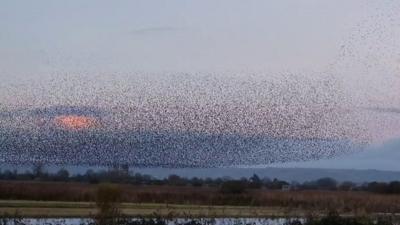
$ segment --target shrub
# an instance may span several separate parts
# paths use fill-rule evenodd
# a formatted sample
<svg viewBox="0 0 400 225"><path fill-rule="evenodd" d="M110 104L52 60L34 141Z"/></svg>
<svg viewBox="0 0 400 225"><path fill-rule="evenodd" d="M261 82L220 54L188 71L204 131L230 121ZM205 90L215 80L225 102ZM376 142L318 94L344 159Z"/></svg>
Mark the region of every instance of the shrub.
<svg viewBox="0 0 400 225"><path fill-rule="evenodd" d="M227 181L223 182L220 188L220 192L226 194L241 194L245 192L246 188L246 183L242 181L236 180L229 180L231 181Z"/></svg>
<svg viewBox="0 0 400 225"><path fill-rule="evenodd" d="M121 190L118 185L110 184L99 184L96 194L96 205L98 209L98 212L95 219L98 225L111 225L118 224L118 220L119 220L121 215L120 208L121 194Z"/></svg>

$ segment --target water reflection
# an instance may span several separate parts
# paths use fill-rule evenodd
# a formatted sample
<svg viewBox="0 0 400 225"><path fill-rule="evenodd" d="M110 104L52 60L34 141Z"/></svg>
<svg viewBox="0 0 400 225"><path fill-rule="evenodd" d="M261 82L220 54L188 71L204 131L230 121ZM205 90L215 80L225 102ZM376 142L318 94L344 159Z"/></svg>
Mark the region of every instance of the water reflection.
<svg viewBox="0 0 400 225"><path fill-rule="evenodd" d="M185 218L169 219L147 219L134 218L126 220L126 223L122 223L121 225L129 225L154 224L177 225L243 225L282 225L286 223L291 220L295 220L296 218L289 219L287 218L209 218L189 219ZM87 218L4 218L0 220L0 224L5 225L94 225L95 223L93 219ZM303 218L298 220L303 221Z"/></svg>

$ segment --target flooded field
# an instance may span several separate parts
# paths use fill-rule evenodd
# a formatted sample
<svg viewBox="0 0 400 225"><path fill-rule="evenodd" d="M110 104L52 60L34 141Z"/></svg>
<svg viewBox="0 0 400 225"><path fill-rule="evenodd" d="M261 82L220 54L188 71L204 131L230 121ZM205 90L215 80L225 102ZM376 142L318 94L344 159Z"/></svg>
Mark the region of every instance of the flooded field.
<svg viewBox="0 0 400 225"><path fill-rule="evenodd" d="M292 220L298 220L294 218L293 219L281 218L213 218L185 219L181 218L173 219L148 219L132 218L121 224L134 225L146 224L173 225L177 224L182 225L198 225L202 224L213 225L245 225L249 224L254 225L282 225ZM9 225L75 225L91 225L95 224L95 220L88 218L9 218L0 220L0 224ZM300 221L304 221L304 219L299 219Z"/></svg>

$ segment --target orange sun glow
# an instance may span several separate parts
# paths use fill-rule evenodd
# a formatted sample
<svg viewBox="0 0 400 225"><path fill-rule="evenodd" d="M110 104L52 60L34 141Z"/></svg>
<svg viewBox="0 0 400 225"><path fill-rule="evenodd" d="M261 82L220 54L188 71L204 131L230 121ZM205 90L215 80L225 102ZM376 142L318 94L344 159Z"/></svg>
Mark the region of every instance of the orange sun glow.
<svg viewBox="0 0 400 225"><path fill-rule="evenodd" d="M72 129L85 129L93 127L96 123L96 119L91 117L85 116L69 115L65 115L63 116L59 116L55 118L56 123L59 125L60 125L65 128Z"/></svg>

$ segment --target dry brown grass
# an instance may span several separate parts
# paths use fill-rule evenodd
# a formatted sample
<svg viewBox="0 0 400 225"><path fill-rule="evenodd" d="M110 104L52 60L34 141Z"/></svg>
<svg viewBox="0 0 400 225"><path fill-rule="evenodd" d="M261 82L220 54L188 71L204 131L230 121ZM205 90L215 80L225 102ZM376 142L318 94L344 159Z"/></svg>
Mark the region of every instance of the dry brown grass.
<svg viewBox="0 0 400 225"><path fill-rule="evenodd" d="M289 212L294 210L311 211L317 211L334 209L343 213L355 213L359 214L375 212L386 213L400 213L400 195L386 195L361 192L317 191L288 191L250 190L243 194L221 194L217 188L207 187L187 187L165 186L148 186L120 185L122 192L122 202L147 203L178 204L195 205L235 205L254 206L277 207L283 208ZM58 201L70 201L74 202L83 201L94 201L97 185L91 184L76 183L34 182L0 182L0 199L25 200Z"/></svg>

